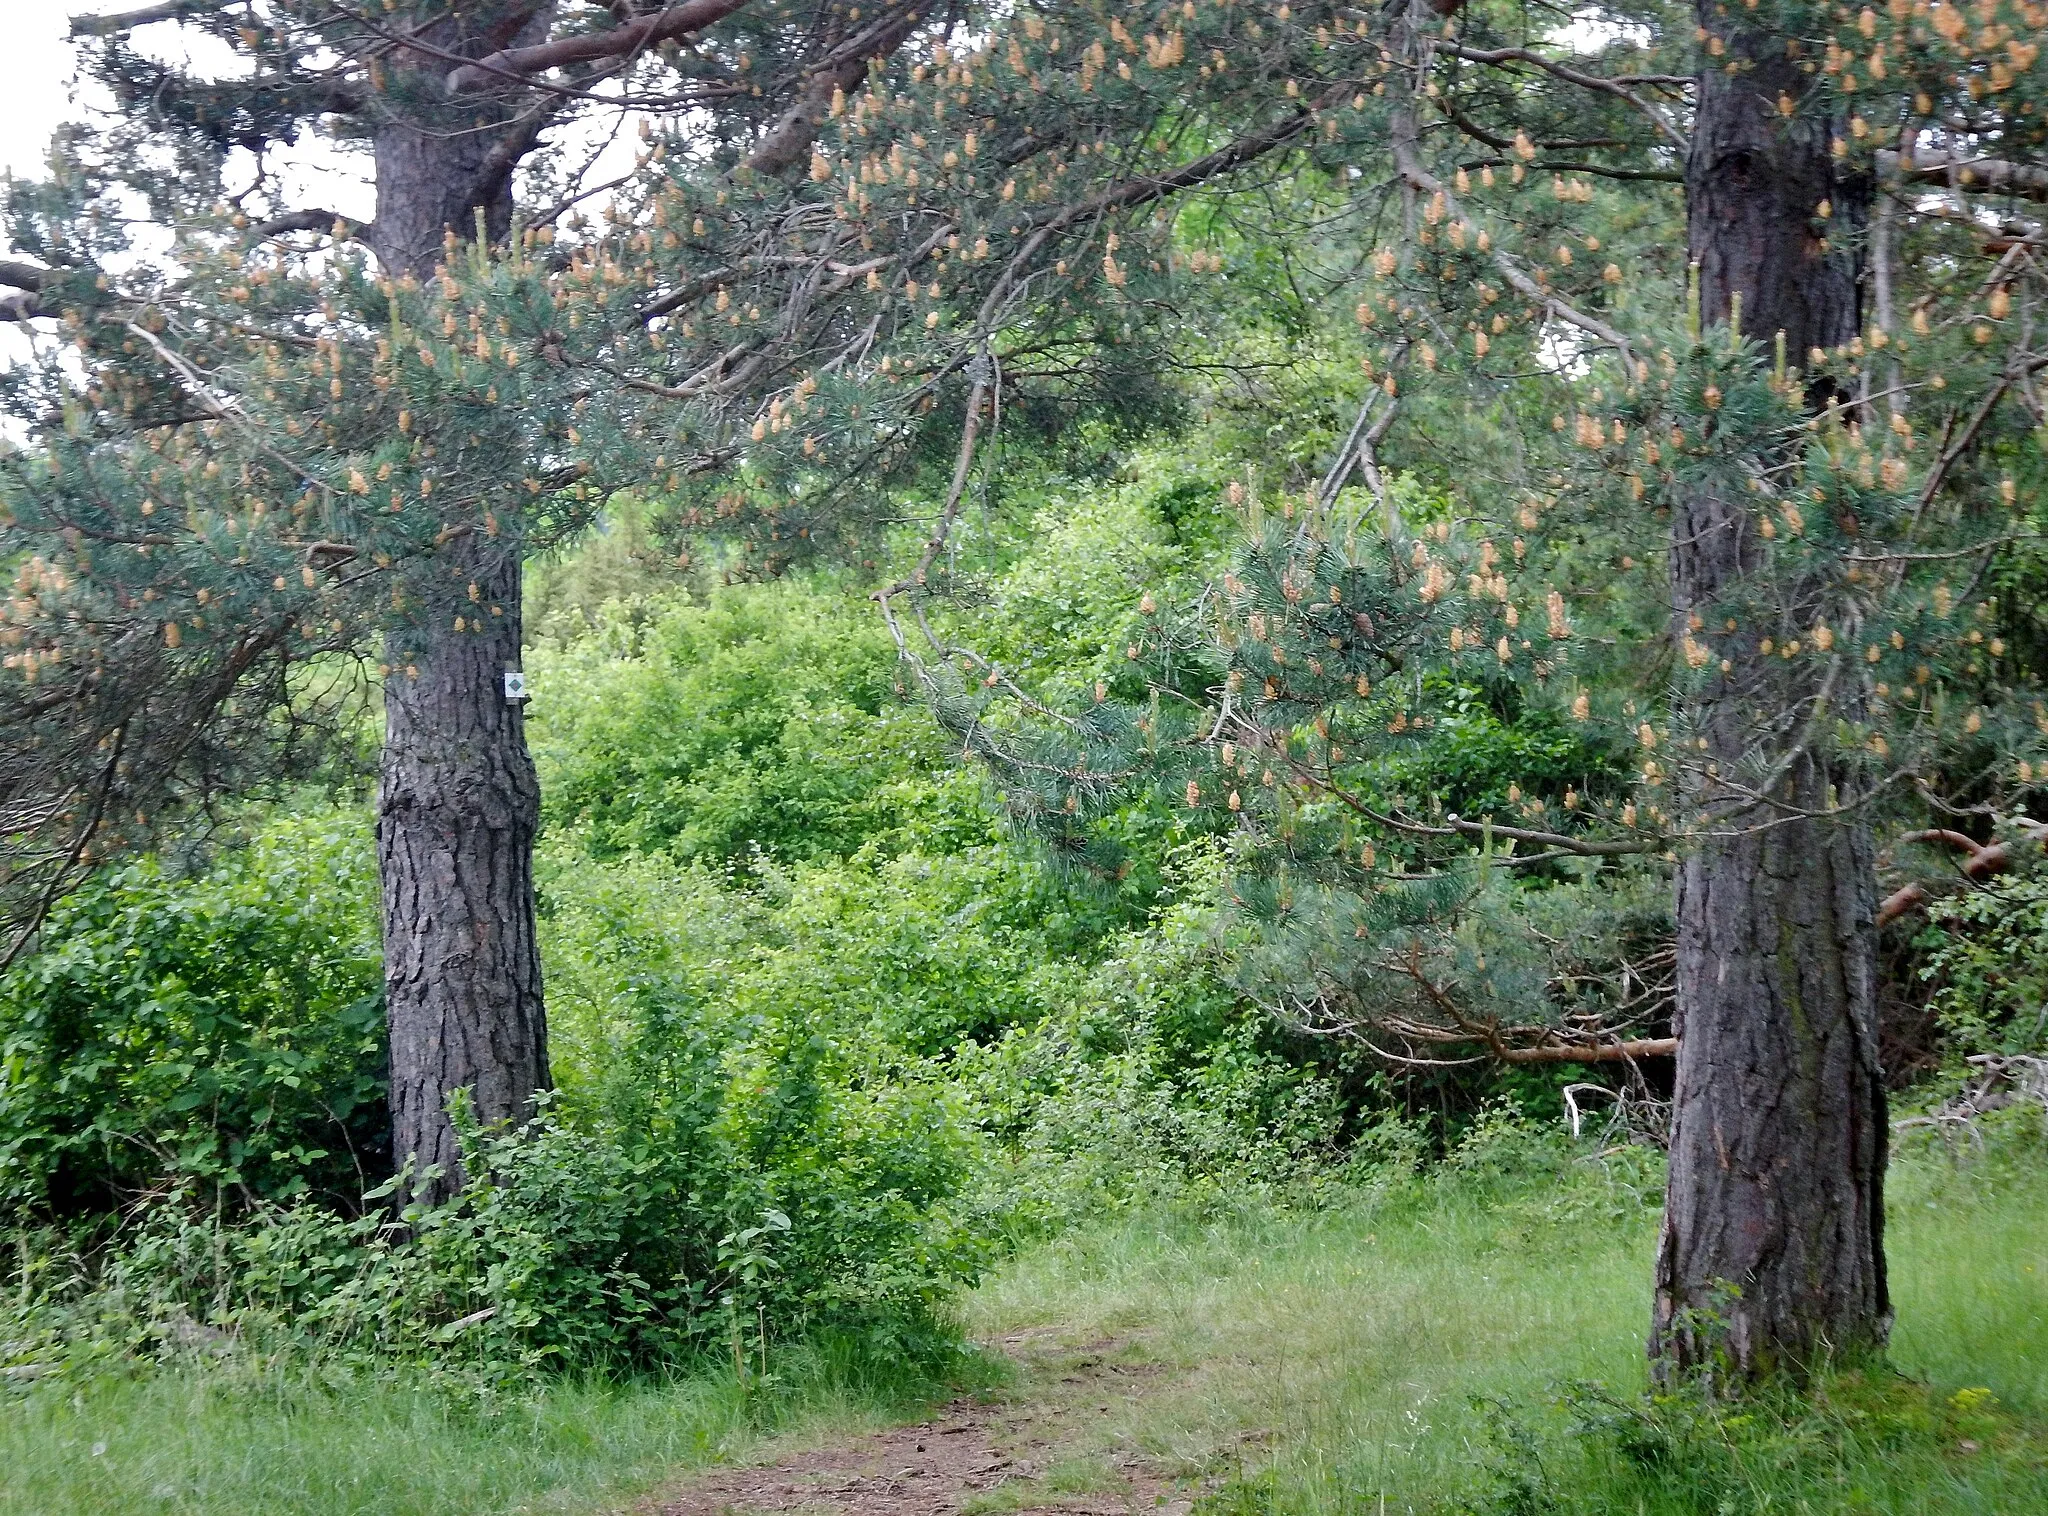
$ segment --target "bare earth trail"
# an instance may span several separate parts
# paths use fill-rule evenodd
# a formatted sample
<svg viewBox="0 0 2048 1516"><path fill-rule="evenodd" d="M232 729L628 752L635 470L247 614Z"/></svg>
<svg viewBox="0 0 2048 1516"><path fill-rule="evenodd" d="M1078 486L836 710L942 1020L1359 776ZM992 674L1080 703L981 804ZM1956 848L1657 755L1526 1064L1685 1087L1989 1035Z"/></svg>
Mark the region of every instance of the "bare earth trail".
<svg viewBox="0 0 2048 1516"><path fill-rule="evenodd" d="M1157 1386L1164 1370L1133 1355L1130 1344L1115 1339L1074 1346L1037 1331L988 1342L1016 1365L1013 1384L988 1396L956 1401L925 1421L837 1442L766 1452L766 1461L706 1470L670 1484L632 1508L640 1516L1022 1516L1189 1516L1200 1481L1146 1457L1117 1430L1131 1419L1120 1413Z"/></svg>

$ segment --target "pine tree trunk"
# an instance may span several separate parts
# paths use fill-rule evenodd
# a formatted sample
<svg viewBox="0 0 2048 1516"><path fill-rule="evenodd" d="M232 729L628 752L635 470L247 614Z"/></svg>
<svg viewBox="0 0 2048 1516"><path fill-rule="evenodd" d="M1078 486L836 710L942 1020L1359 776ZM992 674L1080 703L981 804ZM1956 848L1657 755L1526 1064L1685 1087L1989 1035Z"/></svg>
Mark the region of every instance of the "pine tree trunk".
<svg viewBox="0 0 2048 1516"><path fill-rule="evenodd" d="M1876 1043L1875 865L1867 828L1840 804L1854 798L1850 772L1818 752L1793 753L1765 729L1767 717L1813 695L1789 662L1763 654L1750 636L1690 713L1723 779L1759 749L1781 769L1764 801L1709 779L1689 799L1709 838L1681 864L1677 890L1679 1048L1666 1212L1657 1263L1652 1355L1665 1372L1701 1369L1738 1381L1883 1343L1889 1315L1881 1237L1886 1114ZM1839 175L1829 144L1841 125L1815 104L1813 78L1787 58L1783 36L1742 31L1710 0L1702 0L1699 21L1726 41L1725 64L1702 74L1687 180L1691 257L1699 265L1704 319L1724 324L1739 291L1743 332L1767 344L1782 330L1790 360L1852 340L1859 328L1857 240L1870 199L1867 185ZM1705 613L1760 562L1751 502L1701 490L1673 512L1673 591L1677 617Z"/></svg>
<svg viewBox="0 0 2048 1516"><path fill-rule="evenodd" d="M532 851L539 814L539 784L524 740L522 707L504 698L504 673L518 666L521 635L518 550L472 535L468 551L450 554L429 571L452 587L482 630L394 629L386 695L387 732L382 763L378 825L395 1160L440 1169L439 1177L414 1187L413 1197L435 1203L453 1193L463 1182L447 1107L452 1092L466 1089L471 1109L484 1124L525 1118L550 1080L534 909ZM470 581L479 586L480 604L466 599Z"/></svg>
<svg viewBox="0 0 2048 1516"><path fill-rule="evenodd" d="M383 907L394 1161L439 1174L411 1188L412 1198L438 1204L463 1184L447 1103L459 1089L484 1124L524 1120L550 1079L535 924L532 853L539 812L538 780L524 739L522 706L506 699L504 675L520 666L521 564L517 533L508 525L502 536L474 527L404 577L408 613L387 628L386 737L382 760L377 834ZM377 215L370 237L386 272L427 277L445 258L445 237L474 239L481 210L486 237L500 238L511 224L511 170L538 137L534 123L508 122L494 104L445 100L446 54L473 56L543 35L552 6L508 1L430 25L425 37L440 53L393 57L384 92L392 107L376 131Z"/></svg>

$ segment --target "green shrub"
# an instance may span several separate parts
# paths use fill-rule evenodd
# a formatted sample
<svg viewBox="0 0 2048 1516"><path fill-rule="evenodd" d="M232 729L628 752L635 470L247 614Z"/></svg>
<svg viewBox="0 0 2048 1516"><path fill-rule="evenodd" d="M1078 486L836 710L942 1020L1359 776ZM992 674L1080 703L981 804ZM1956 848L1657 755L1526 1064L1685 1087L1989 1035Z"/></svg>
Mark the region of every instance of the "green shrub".
<svg viewBox="0 0 2048 1516"><path fill-rule="evenodd" d="M120 1228L18 1233L16 1283L0 1311L9 1362L82 1369L127 1359L281 1351L333 1362L410 1363L491 1379L540 1371L670 1367L742 1339L749 1374L774 1345L841 1331L865 1337L870 1358L921 1359L955 1340L944 1304L980 1265L982 1251L932 1203L958 1179L947 1163L946 1115L918 1098L813 1100L801 1139L770 1137L788 1091L751 1102L741 1087L708 1128L643 1135L578 1129L552 1110L521 1131L486 1133L464 1124L465 1167L489 1176L441 1207L348 1216L318 1205L263 1206L234 1219L167 1200L133 1210Z"/></svg>
<svg viewBox="0 0 2048 1516"><path fill-rule="evenodd" d="M325 811L279 818L201 879L175 879L154 859L98 877L58 905L42 933L40 950L14 965L0 986L0 1203L62 1213L107 1208L147 1191L188 1184L229 1207L310 1194L346 1202L381 1180L389 1167L381 974L369 827L358 813Z"/></svg>
<svg viewBox="0 0 2048 1516"><path fill-rule="evenodd" d="M2048 870L2032 870L1941 901L1915 945L1921 951L1921 977L1932 986L1932 1007L1941 1029L1956 1054L2036 1052L2048 1047Z"/></svg>
<svg viewBox="0 0 2048 1516"><path fill-rule="evenodd" d="M21 1287L0 1330L20 1362L178 1353L193 1341L295 1345L307 1352L467 1364L473 1370L651 1366L723 1346L738 1325L752 1346L840 1331L866 1334L870 1351L918 1353L951 1339L944 1304L989 1256L982 1234L956 1202L981 1149L939 1064L918 1048L945 1049L974 1018L1040 1015L1025 973L1045 938L1026 929L1036 873L1011 855L764 869L742 880L656 856L598 864L559 842L543 855L543 932L561 1090L525 1131L469 1131L469 1172L490 1176L450 1204L397 1221L380 1203L356 1213L385 1170L307 1136L347 1096L357 1150L383 1152L382 1023L366 825L361 817L278 819L207 876L180 880L147 863L97 883L62 907L48 948L10 976L4 990L11 1061L0 1096L13 1172ZM962 928L979 932L989 964L953 951Z"/></svg>
<svg viewBox="0 0 2048 1516"><path fill-rule="evenodd" d="M1084 1216L1193 1192L1288 1186L1331 1171L1353 1136L1365 1093L1348 1049L1289 1036L1269 1012L1233 989L1214 935L1222 856L1213 844L1187 846L1169 862L1179 895L1145 927L1117 934L1099 960L1071 978L1045 1019L960 1053L955 1069L978 1123L996 1142L999 1158L982 1176L983 1201L1011 1236L1033 1235Z"/></svg>
<svg viewBox="0 0 2048 1516"><path fill-rule="evenodd" d="M894 649L870 605L804 585L737 586L698 603L687 598L607 605L596 631L574 641L533 648L527 665L537 692L531 729L548 827L576 831L596 857L655 851L714 864L747 859L756 851L790 861L842 856L869 844L891 851L914 845L946 850L991 839L993 824L976 780L959 769L925 711L897 699Z"/></svg>

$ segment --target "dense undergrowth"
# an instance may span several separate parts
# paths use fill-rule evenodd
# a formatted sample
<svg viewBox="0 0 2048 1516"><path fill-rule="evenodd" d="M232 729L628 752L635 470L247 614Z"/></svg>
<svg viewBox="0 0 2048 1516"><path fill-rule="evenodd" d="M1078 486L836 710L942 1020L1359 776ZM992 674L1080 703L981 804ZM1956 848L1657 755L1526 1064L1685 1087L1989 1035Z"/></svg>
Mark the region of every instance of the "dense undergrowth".
<svg viewBox="0 0 2048 1516"><path fill-rule="evenodd" d="M1899 1369L1841 1367L1813 1394L1743 1408L1643 1393L1641 1300L1661 1159L1622 1127L1574 1146L1562 1136L1564 1069L1391 1071L1354 1044L1290 1030L1238 973L1224 844L1200 822L1136 798L1112 821L1129 864L1115 879L1083 877L1010 833L997 796L899 687L895 653L856 585L826 575L715 589L684 581L630 519L538 577L532 732L547 804L538 896L556 1088L528 1130L467 1133L477 1186L439 1211L391 1209L369 813L348 783L246 806L176 852L109 871L59 907L41 949L0 979L0 1195L11 1215L0 1317L0 1506L40 1510L570 1510L781 1427L884 1416L995 1372L968 1337L1035 1321L1129 1336L1188 1368L1188 1392L1160 1398L1131 1432L1210 1482L1214 1516L1390 1509L1453 1512L1987 1511L2039 1505L2048 1390L2038 1141L2023 1110L1907 1155L1892 1182ZM1214 567L1229 528L1200 455L1140 458L1114 485L1051 479L991 537L974 635L1047 693L1123 679L1140 587L1191 583ZM2025 872L1931 917L1902 961L1936 1031L1923 1104L1955 1085L1965 1054L2038 1048L2042 885ZM1601 757L1473 696L1388 784L1444 783L1471 800L1584 779ZM1538 875L1497 904L1536 935L1580 943L1662 925L1655 872ZM1230 1453L1254 1429L1278 1431L1269 1459Z"/></svg>
<svg viewBox="0 0 2048 1516"><path fill-rule="evenodd" d="M2034 1178L2047 1148L2034 1112L2002 1116L1961 1149L1918 1139L1895 1166L1891 1252L1899 1318L1891 1369L1843 1367L1806 1395L1735 1406L1644 1394L1642 1276L1654 1238L1659 1167L1653 1152L1562 1140L1555 1127L1495 1112L1441 1162L1362 1169L1306 1206L1238 1190L1150 1201L1025 1244L966 1298L957 1322L976 1337L1051 1329L1172 1371L1100 1422L1105 1448L1138 1451L1201 1485L1203 1516L1522 1513L2006 1513L2040 1508L2048 1490L2048 1207ZM741 1379L727 1366L621 1378L559 1376L480 1387L473 1378L254 1354L196 1341L150 1374L112 1374L15 1396L0 1425L0 1507L46 1512L588 1511L681 1469L742 1454L773 1432L841 1435L961 1390L1000 1385L1001 1364L959 1352L918 1366L870 1355L848 1336L777 1349L765 1378Z"/></svg>
<svg viewBox="0 0 2048 1516"><path fill-rule="evenodd" d="M948 1303L1002 1252L1077 1217L1199 1187L1313 1183L1356 1135L1360 1071L1343 1050L1293 1040L1224 982L1209 921L1220 878L1214 844L1138 807L1129 817L1145 866L1119 886L1074 880L1008 835L993 797L896 686L896 658L864 600L824 579L697 594L628 557L606 577L603 541L542 586L533 732L548 805L537 876L556 1088L528 1130L468 1133L470 1171L493 1176L445 1208L394 1213L389 1199L370 820L357 796L307 793L240 813L184 856L132 864L65 903L42 950L4 981L7 1074L0 1081L0 1178L17 1219L5 1360L30 1378L56 1380L141 1366L201 1341L314 1363L404 1364L488 1386L540 1372L665 1372L706 1360L750 1365L825 1334L858 1334L870 1356L923 1364L955 1343ZM1099 656L1073 639L1112 615L1122 572L1116 551L1073 557L1072 530L1163 544L1136 566L1159 570L1175 557L1147 492L1133 487L1054 537L1054 560L1025 556L989 627L1070 670ZM1056 564L1082 564L1052 610Z"/></svg>

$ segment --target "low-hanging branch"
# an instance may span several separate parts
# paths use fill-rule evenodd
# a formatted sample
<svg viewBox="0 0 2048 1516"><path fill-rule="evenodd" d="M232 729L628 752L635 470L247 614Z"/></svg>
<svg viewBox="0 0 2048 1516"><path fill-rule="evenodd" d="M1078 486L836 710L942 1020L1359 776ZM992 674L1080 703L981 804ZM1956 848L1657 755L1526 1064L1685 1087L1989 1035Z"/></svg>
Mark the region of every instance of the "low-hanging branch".
<svg viewBox="0 0 2048 1516"><path fill-rule="evenodd" d="M1291 994L1297 1024L1314 1035L1354 1037L1383 1059L1412 1066L1449 1066L1476 1061L1472 1056L1438 1058L1425 1055L1424 1049L1479 1049L1478 1057L1518 1065L1565 1063L1597 1064L1676 1056L1676 1037L1626 1037L1594 1026L1560 1027L1535 1024L1504 1024L1496 1018L1475 1016L1450 989L1431 975L1418 944L1410 942L1406 951L1376 964L1376 971L1413 984L1430 1010L1422 1015L1359 1010L1348 1014L1331 1005L1332 992L1347 1000L1356 998L1352 989L1327 986L1308 998ZM1398 1037L1410 1051L1396 1055L1374 1038Z"/></svg>

